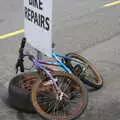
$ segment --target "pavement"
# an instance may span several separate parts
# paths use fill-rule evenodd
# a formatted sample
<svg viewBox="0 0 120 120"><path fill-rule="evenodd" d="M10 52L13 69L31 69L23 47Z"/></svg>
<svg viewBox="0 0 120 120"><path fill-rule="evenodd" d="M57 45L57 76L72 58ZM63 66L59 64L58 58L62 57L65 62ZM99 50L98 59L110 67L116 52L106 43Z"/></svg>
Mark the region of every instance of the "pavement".
<svg viewBox="0 0 120 120"><path fill-rule="evenodd" d="M96 119L103 120L119 120L120 118L120 113L119 115L120 109L120 48L118 42L119 44L120 35L118 35L110 40L88 49L81 53L81 55L85 57L90 61L91 61L98 71L101 73L104 80L104 86L100 89L96 91L92 91L89 89L88 88L88 93L89 99L87 108L85 111L78 120L98 120ZM4 91L5 92L0 92L1 94L0 95L2 99L0 101L0 108L4 108L2 109L0 109L0 119L5 120L26 120L30 119L36 120L40 119L43 120L38 115L34 114L29 114L20 112L15 110L11 108L5 103L5 99L7 96L7 89L6 89L9 83L9 79L7 79L11 76L10 72L12 72L9 67L3 69L7 69L6 73L3 78L2 76L1 83L0 91ZM80 52L75 52L78 53Z"/></svg>
<svg viewBox="0 0 120 120"><path fill-rule="evenodd" d="M92 92L89 91L89 101L87 110L85 112L81 118L81 120L103 120L119 120L120 118L120 113L119 115L120 109L120 48L118 42L119 44L120 39L120 35L114 37L110 40L106 42L100 44L94 47L88 49L83 52L82 55L84 56L96 66L97 70L101 73L104 80L104 85L100 90Z"/></svg>
<svg viewBox="0 0 120 120"><path fill-rule="evenodd" d="M59 52L64 54L68 52L75 52L86 57L90 61L93 63L93 64L102 75L104 80L104 86L100 89L96 91L88 90L88 94L89 98L87 109L85 111L78 120L120 120L120 113L119 115L120 107L120 48L120 13L119 15L120 8L120 4L113 6L108 7L104 7L104 4L109 3L114 1L110 0L90 0L92 1L84 0L79 1L77 0L55 0L54 3L53 16L54 14L53 23L54 21L53 28L53 40L56 44L55 50ZM18 52L18 48L21 38L25 35L21 34L21 35L14 36L9 38L0 40L0 120L43 120L36 114L29 114L18 111L10 107L6 103L6 99L8 94L7 90L10 79L15 75L14 65L17 58ZM23 28L23 1L17 0L0 0L0 35L12 32ZM28 48L29 51L34 49Z"/></svg>

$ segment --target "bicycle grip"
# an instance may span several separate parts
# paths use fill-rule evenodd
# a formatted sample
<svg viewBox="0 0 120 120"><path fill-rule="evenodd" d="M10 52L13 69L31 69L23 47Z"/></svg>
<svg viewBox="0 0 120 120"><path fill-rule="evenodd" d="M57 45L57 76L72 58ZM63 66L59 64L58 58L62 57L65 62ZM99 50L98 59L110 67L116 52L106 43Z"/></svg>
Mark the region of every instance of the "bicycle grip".
<svg viewBox="0 0 120 120"><path fill-rule="evenodd" d="M24 72L24 66L22 62L20 65L20 71L23 72Z"/></svg>
<svg viewBox="0 0 120 120"><path fill-rule="evenodd" d="M26 40L25 36L22 40L20 48L21 48L21 49L25 47Z"/></svg>

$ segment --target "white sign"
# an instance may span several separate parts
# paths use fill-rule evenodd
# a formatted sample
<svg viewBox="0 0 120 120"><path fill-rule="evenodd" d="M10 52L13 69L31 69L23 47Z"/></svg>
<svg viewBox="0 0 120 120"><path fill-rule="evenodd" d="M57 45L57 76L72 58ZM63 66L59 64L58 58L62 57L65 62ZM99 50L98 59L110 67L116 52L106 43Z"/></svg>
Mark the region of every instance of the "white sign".
<svg viewBox="0 0 120 120"><path fill-rule="evenodd" d="M52 0L24 0L24 14L25 18L24 21L25 32L25 36L27 39L28 43L29 43L34 47L40 51L44 54L49 55L47 56L51 56L52 52Z"/></svg>

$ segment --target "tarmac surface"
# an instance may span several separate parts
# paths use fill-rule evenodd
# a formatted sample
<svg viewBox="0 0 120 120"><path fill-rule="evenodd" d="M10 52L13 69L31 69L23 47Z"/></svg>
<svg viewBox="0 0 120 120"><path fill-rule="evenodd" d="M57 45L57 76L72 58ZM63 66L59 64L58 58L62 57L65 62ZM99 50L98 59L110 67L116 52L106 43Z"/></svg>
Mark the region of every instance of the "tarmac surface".
<svg viewBox="0 0 120 120"><path fill-rule="evenodd" d="M84 0L54 0L53 17L53 40L56 44L55 50L59 52L64 54L68 52L75 52L86 57L90 61L94 64L97 69L102 75L104 80L104 85L100 90L94 91L88 90L89 99L87 108L83 114L77 120L120 120L120 11L120 4L113 6L108 7L104 7L104 4L109 3L114 1L110 0L90 0L92 1ZM23 36L23 34L15 36L5 39L0 39L0 120L41 120L43 119L36 114L30 114L21 112L9 107L6 103L6 99L8 94L7 91L8 85L10 80L15 74L14 66L17 58L18 52L18 48L20 41ZM23 1L19 0L0 0L0 36L4 34L12 32L23 28Z"/></svg>

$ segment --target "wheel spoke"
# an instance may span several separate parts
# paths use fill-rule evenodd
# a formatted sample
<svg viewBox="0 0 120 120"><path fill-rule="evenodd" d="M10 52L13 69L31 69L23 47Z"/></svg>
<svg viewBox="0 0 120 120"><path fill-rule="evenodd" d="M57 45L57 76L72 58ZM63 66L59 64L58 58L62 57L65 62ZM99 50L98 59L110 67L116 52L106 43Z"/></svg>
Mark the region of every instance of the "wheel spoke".
<svg viewBox="0 0 120 120"><path fill-rule="evenodd" d="M71 82L71 80L70 79L66 79L68 80L66 83L66 84L64 84L63 92L66 92L64 91L69 90ZM68 82L69 83L67 83L67 82Z"/></svg>
<svg viewBox="0 0 120 120"><path fill-rule="evenodd" d="M52 111L52 110L54 106L54 101L50 102L52 103L49 102L47 112L46 110L47 113L51 111Z"/></svg>
<svg viewBox="0 0 120 120"><path fill-rule="evenodd" d="M40 98L38 98L38 103L40 104L39 107L41 107L41 109L38 109L36 105L36 109L41 113L42 112L44 112L43 116L48 119L49 118L50 120L52 119L59 120L63 120L64 118L68 120L69 119L74 116L76 117L75 111L77 110L75 109L79 109L79 105L83 103L84 103L84 99L82 99L81 93L84 90L80 91L82 89L80 84L77 81L77 77L75 81L74 78L76 77L71 77L73 76L67 73L61 73L63 74L58 74L58 76L52 76L57 79L56 83L59 88L61 89L61 93L55 89L48 86L49 87L45 87L38 89L40 90L40 94L39 92L38 95ZM79 110L78 112L80 112Z"/></svg>

